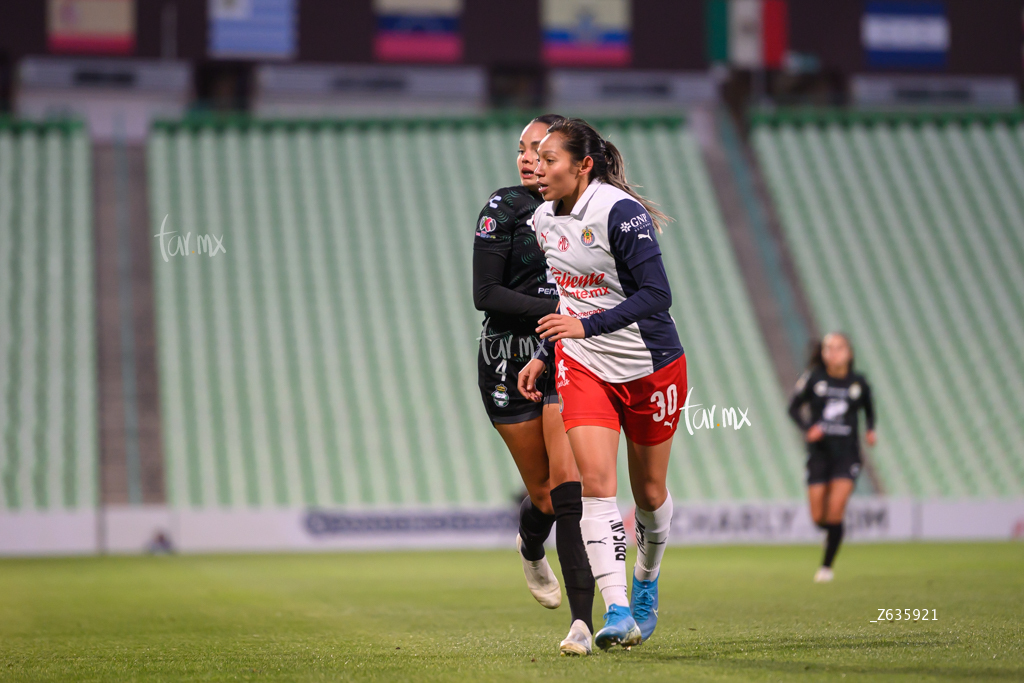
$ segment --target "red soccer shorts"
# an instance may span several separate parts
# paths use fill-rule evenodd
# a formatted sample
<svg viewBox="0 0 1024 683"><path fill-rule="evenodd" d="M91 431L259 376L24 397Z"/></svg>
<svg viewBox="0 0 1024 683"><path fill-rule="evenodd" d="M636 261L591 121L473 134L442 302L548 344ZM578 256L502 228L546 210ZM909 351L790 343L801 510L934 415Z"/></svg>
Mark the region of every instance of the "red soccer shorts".
<svg viewBox="0 0 1024 683"><path fill-rule="evenodd" d="M619 431L621 426L630 440L639 445L650 446L664 442L673 435L678 426L682 405L686 398L687 384L685 355L649 375L624 383L610 383L602 380L580 363L563 352L560 342L555 348L556 366L556 383L565 431L578 426L601 426Z"/></svg>

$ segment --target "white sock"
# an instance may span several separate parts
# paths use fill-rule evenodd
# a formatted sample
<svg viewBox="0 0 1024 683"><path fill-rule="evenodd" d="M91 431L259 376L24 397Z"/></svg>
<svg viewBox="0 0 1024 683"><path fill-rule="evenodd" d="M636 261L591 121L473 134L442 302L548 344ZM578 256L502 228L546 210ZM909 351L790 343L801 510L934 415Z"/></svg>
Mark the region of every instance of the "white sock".
<svg viewBox="0 0 1024 683"><path fill-rule="evenodd" d="M626 591L625 559L626 555L626 535L615 497L601 498L583 496L583 511L580 527L591 569L606 606L606 612L613 604L628 607L629 604Z"/></svg>
<svg viewBox="0 0 1024 683"><path fill-rule="evenodd" d="M635 507L635 527L638 552L634 575L638 580L647 581L655 579L659 575L661 562L669 535L673 510L673 502L670 493L665 501L657 510L651 512Z"/></svg>

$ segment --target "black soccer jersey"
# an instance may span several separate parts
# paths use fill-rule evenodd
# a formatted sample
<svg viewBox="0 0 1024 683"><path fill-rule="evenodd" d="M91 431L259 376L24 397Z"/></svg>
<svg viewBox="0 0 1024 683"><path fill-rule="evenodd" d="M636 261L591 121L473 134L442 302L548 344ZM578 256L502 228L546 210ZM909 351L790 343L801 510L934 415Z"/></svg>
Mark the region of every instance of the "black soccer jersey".
<svg viewBox="0 0 1024 683"><path fill-rule="evenodd" d="M548 271L543 253L539 247L532 223L533 213L543 200L522 186L501 188L493 193L479 215L474 243L474 299L478 309L485 311L492 330L511 330L532 333L539 318L557 310L558 298L556 284L549 280Z"/></svg>
<svg viewBox="0 0 1024 683"><path fill-rule="evenodd" d="M870 386L863 375L851 372L841 379L832 377L822 368L806 371L798 380L789 407L789 414L803 431L815 424L820 425L827 437L849 438L856 443L858 439L858 411L864 408L867 430L874 429L875 415ZM809 421L802 413L804 404L809 407Z"/></svg>

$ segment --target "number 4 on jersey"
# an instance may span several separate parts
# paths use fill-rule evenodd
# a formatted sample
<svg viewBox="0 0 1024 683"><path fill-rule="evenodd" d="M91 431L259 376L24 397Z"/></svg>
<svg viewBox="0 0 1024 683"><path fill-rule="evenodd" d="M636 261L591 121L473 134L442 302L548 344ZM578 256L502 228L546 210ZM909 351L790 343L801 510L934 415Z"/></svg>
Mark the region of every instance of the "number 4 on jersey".
<svg viewBox="0 0 1024 683"><path fill-rule="evenodd" d="M653 393L650 399L650 403L656 403L658 410L651 418L656 422L660 422L671 416L676 414L678 407L677 386L671 383L664 393L660 390ZM671 426L671 422L665 422L666 426Z"/></svg>

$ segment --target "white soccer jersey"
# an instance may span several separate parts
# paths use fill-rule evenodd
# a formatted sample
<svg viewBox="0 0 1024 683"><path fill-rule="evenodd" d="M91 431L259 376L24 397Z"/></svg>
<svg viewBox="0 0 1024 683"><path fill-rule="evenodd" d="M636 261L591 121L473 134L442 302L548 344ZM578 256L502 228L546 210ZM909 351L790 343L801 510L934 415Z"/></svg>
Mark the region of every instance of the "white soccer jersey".
<svg viewBox="0 0 1024 683"><path fill-rule="evenodd" d="M667 309L639 319L634 314L636 300L620 305L640 290L634 269L642 269L648 284L653 281L662 292L669 293L669 287L660 258L661 254L653 221L642 205L624 191L598 180L589 184L568 216L555 216L553 202L544 202L534 214L534 227L551 273L550 279L558 284L561 313L583 320L589 336L584 339L562 339L563 351L606 382L623 383L648 375L683 355L674 322Z"/></svg>

